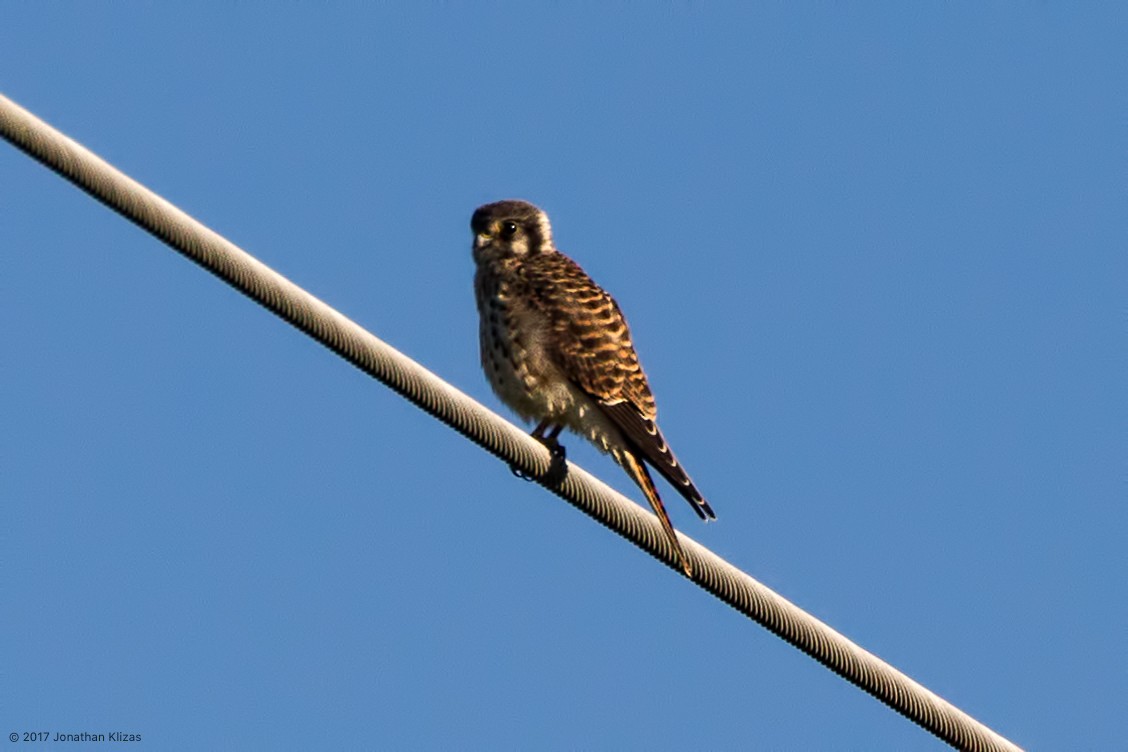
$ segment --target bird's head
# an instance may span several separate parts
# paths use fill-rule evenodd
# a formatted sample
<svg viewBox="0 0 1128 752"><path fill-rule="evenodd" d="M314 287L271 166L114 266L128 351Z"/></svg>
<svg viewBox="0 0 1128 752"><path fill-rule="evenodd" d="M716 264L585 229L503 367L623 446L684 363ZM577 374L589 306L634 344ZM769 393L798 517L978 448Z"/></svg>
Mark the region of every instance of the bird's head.
<svg viewBox="0 0 1128 752"><path fill-rule="evenodd" d="M479 207L472 216L471 227L473 234L473 254L477 263L492 260L517 259L539 253L554 251L550 225L547 215L533 204L518 200L506 200Z"/></svg>

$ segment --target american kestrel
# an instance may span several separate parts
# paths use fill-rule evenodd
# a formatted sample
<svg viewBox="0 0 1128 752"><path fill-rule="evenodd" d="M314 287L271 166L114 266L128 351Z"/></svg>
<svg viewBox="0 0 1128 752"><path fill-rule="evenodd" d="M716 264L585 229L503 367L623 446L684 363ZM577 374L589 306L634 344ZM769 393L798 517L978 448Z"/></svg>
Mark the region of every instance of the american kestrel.
<svg viewBox="0 0 1128 752"><path fill-rule="evenodd" d="M476 264L475 291L480 318L481 363L496 395L525 420L539 422L531 434L560 456L563 452L556 439L565 426L590 440L600 450L610 454L641 488L662 525L688 577L693 574L645 463L649 463L674 486L704 521L716 515L672 453L656 423L656 403L631 340L629 329L618 304L573 261L555 248L547 214L525 201L509 200L480 206L472 215L473 255Z"/></svg>

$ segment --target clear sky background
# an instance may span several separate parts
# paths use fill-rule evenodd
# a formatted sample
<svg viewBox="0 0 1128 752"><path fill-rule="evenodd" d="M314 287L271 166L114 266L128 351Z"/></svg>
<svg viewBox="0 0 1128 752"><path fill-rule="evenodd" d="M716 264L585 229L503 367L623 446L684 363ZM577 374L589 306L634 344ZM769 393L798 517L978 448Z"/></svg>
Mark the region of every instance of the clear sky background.
<svg viewBox="0 0 1128 752"><path fill-rule="evenodd" d="M670 440L721 518L706 527L667 489L676 526L1015 742L1033 749L1124 749L1128 682L1126 451L1126 30L1122 4L1046 3L757 5L435 4L5 4L0 29L0 90L485 404L502 410L479 372L468 219L476 205L508 196L530 199L550 212L559 245L616 295L628 316ZM0 316L3 322L0 732L140 732L144 749L943 749L941 743L462 439L10 147L0 143ZM569 457L644 503L617 466L571 437Z"/></svg>

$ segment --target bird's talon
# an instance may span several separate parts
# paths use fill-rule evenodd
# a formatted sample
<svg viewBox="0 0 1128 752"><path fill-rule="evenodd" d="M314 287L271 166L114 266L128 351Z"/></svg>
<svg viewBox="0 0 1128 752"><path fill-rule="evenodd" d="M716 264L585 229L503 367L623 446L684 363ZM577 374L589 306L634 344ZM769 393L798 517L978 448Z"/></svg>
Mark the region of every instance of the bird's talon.
<svg viewBox="0 0 1128 752"><path fill-rule="evenodd" d="M514 465L510 465L509 469L514 476L527 482L531 482L535 480L532 476L528 475L523 471Z"/></svg>

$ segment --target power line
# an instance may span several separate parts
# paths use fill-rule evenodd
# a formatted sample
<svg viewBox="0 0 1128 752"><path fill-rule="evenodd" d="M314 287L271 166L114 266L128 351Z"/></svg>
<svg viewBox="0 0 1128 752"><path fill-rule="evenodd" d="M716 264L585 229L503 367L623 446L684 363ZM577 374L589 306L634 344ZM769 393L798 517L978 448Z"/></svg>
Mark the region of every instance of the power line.
<svg viewBox="0 0 1128 752"><path fill-rule="evenodd" d="M0 94L0 136L211 273L326 346L441 421L533 479L548 477L552 462L548 450L517 427L501 418L129 177ZM688 537L678 534L694 572L693 581L786 641L956 748L979 751L1020 750L1017 746L860 647ZM545 487L675 570L682 572L676 555L654 516L571 463L561 483L542 481Z"/></svg>

